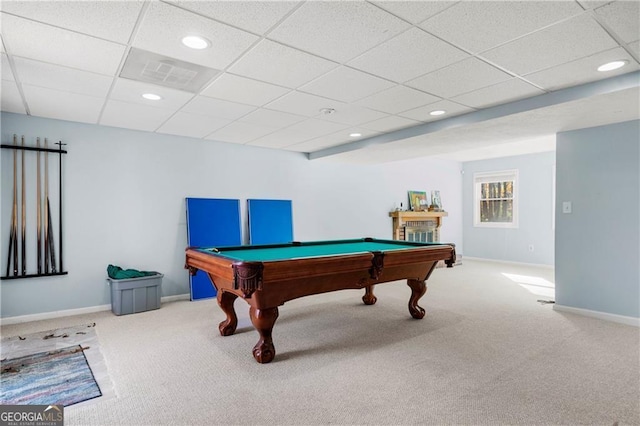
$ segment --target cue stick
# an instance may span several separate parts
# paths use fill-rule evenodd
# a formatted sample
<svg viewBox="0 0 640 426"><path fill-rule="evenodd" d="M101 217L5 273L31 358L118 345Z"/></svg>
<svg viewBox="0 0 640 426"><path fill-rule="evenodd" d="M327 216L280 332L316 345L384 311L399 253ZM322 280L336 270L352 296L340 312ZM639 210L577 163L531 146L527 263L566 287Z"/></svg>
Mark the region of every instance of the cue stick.
<svg viewBox="0 0 640 426"><path fill-rule="evenodd" d="M59 268L60 272L64 271L63 266L63 237L62 214L62 157L62 146L67 144L62 143L62 141L58 141L57 145L59 145L59 232L60 236L59 243ZM52 253L53 251L53 245L52 246ZM51 243L53 244L53 239ZM55 256L53 259L55 260Z"/></svg>
<svg viewBox="0 0 640 426"><path fill-rule="evenodd" d="M25 184L25 152L26 151L22 150L21 160L21 214L22 236L22 251L21 249L22 270L21 268L22 275L26 275L26 201L25 197L26 193ZM21 139L22 143L22 147L24 147L24 135Z"/></svg>
<svg viewBox="0 0 640 426"><path fill-rule="evenodd" d="M17 226L16 209L17 211L17 184L16 180L17 176L17 151L14 147L13 168L13 197L12 210L10 234L7 264L7 271L6 276L9 277L12 251L18 253L14 246L14 243L17 244L16 238ZM13 271L14 275L17 275L17 259L14 254L14 266ZM15 147L17 144L17 137L14 133L13 138L13 143Z"/></svg>
<svg viewBox="0 0 640 426"><path fill-rule="evenodd" d="M49 213L47 204L45 201L44 206L44 271L45 274L49 272L49 246L47 243L49 239L49 235L48 223L47 218ZM44 161L44 196L45 200L48 200L48 154L45 154ZM47 138L44 138L44 148L47 149L48 147L48 142Z"/></svg>
<svg viewBox="0 0 640 426"><path fill-rule="evenodd" d="M14 234L13 222L13 218L15 214L15 210L12 209L12 214L10 228L9 244L8 249L7 265L6 276L8 277L10 272L11 258L13 242Z"/></svg>
<svg viewBox="0 0 640 426"><path fill-rule="evenodd" d="M51 259L51 272L56 274L56 267L55 248L53 238L53 229L51 217L51 210L49 204L49 199L46 200L48 215L48 225L49 231L48 236L48 240L44 243L49 245L49 251Z"/></svg>
<svg viewBox="0 0 640 426"><path fill-rule="evenodd" d="M41 166L40 157L41 155L39 150L37 153L37 273L41 275L42 269L42 223L41 212L42 208L41 199L41 178L40 174ZM38 136L37 141L37 148L40 148L40 139Z"/></svg>

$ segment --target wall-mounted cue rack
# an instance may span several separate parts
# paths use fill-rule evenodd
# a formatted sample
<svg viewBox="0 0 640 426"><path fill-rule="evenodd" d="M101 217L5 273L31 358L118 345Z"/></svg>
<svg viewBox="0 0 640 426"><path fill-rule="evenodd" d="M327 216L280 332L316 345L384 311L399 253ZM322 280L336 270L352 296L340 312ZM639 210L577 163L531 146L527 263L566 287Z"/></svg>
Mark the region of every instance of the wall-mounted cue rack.
<svg viewBox="0 0 640 426"><path fill-rule="evenodd" d="M13 144L2 144L0 148L12 150L13 158L13 193L11 219L5 273L0 280L66 275L68 272L64 270L63 241L63 224L62 157L68 152L62 148L65 144L60 141L54 144L57 148L49 147L49 139L37 137L35 146L25 145L25 136L20 137L21 144L18 143L18 136L13 134ZM51 205L49 195L49 156L58 154L58 217L57 254L56 249ZM33 150L36 154L30 163L36 167L31 170L25 160L25 153ZM26 178L27 170L35 175L35 185L31 185ZM36 234L27 233L28 223L35 226ZM32 204L35 197L35 212L28 212L28 206ZM35 186L34 194L28 194L27 186L32 190ZM36 254L30 260L28 254ZM29 239L36 239L35 245ZM20 157L20 166L17 158Z"/></svg>

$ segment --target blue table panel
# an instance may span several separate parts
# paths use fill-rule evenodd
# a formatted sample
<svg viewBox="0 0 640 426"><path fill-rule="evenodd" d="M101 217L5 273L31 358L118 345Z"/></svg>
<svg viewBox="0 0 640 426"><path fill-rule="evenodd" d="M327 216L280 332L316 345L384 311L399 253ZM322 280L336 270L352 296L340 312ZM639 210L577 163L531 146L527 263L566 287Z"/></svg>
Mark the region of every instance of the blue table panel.
<svg viewBox="0 0 640 426"><path fill-rule="evenodd" d="M293 241L292 200L278 200L248 199L248 206L249 230L249 241L251 245L266 244L287 243Z"/></svg>
<svg viewBox="0 0 640 426"><path fill-rule="evenodd" d="M188 245L197 247L218 246L227 246L240 245L242 241L241 236L240 205L238 199L220 199L186 198L187 230ZM215 297L216 291L206 274L199 270L195 276L190 276L190 282L191 300Z"/></svg>

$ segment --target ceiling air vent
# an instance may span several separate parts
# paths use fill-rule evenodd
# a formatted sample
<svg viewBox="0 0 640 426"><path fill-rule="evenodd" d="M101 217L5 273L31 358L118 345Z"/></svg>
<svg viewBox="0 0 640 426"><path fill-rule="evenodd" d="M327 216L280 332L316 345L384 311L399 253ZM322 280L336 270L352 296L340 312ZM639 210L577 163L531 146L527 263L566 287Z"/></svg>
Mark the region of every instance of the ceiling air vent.
<svg viewBox="0 0 640 426"><path fill-rule="evenodd" d="M220 71L214 69L164 56L139 49L131 48L121 72L120 77L194 93L198 93Z"/></svg>

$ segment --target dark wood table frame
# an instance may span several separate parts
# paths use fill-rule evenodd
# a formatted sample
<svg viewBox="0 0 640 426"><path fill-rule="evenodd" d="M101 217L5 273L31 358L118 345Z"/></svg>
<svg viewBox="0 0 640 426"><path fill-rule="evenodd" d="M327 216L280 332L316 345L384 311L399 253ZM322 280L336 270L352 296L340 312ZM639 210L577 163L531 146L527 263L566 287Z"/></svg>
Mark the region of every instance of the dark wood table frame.
<svg viewBox="0 0 640 426"><path fill-rule="evenodd" d="M254 359L260 363L270 363L274 358L276 353L272 338L272 330L279 313L278 307L287 301L305 296L346 289L364 289L363 302L368 305L376 304L377 299L373 292L373 285L405 279L411 290L408 306L412 318L421 319L425 316L425 310L417 304L427 289L426 282L438 262L442 260L451 268L455 261L455 247L452 243L428 246L421 246L409 249L285 260L257 262L243 262L220 255L191 248L186 249L186 266L193 275L199 270L206 272L217 291L217 301L227 318L218 325L222 336L233 335L237 326L237 318L234 308L234 300L239 296L250 305L250 318L260 337L253 349Z"/></svg>

